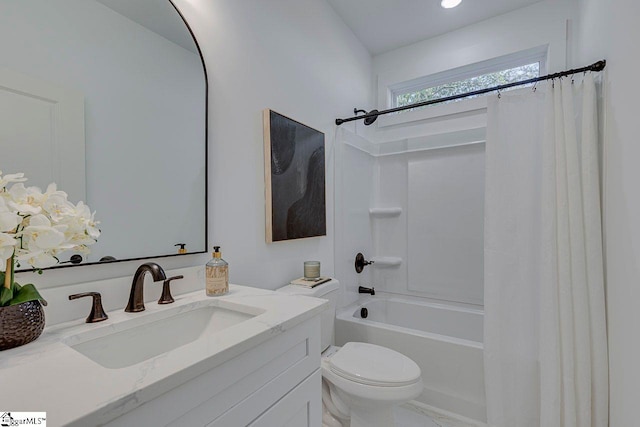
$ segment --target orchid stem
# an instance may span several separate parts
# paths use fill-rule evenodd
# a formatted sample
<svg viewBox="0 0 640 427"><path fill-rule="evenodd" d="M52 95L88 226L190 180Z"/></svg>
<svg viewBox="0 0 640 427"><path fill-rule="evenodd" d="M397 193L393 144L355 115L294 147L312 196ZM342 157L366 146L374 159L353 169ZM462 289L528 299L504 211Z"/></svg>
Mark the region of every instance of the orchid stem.
<svg viewBox="0 0 640 427"><path fill-rule="evenodd" d="M14 256L12 255L11 257L6 260L6 266L4 282L4 288L9 289L11 288L11 285L13 281L13 266Z"/></svg>

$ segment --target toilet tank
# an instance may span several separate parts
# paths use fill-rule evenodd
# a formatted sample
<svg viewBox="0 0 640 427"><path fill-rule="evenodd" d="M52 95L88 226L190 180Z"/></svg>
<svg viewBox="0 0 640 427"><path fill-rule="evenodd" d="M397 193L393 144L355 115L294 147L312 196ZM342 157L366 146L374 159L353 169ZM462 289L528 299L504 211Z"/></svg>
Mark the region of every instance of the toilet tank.
<svg viewBox="0 0 640 427"><path fill-rule="evenodd" d="M324 311L321 315L321 347L323 351L333 343L334 333L334 326L337 303L339 292L339 282L333 279L328 282L317 286L313 288L308 288L297 285L288 285L278 289L277 292L281 292L293 295L302 295L330 300L329 308Z"/></svg>

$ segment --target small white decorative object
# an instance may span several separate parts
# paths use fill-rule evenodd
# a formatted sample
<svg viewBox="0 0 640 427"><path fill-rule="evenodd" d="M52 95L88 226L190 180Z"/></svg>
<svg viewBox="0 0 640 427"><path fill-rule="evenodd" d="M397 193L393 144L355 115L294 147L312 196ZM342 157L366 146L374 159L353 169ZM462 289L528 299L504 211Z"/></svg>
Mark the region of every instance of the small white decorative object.
<svg viewBox="0 0 640 427"><path fill-rule="evenodd" d="M308 280L314 280L320 278L320 261L304 261L304 278Z"/></svg>

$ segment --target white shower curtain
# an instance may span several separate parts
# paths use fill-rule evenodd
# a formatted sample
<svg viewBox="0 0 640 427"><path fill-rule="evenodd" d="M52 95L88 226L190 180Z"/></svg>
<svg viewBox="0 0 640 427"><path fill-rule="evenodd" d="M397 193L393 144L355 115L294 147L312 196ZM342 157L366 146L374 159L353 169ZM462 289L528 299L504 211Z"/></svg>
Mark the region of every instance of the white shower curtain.
<svg viewBox="0 0 640 427"><path fill-rule="evenodd" d="M571 77L539 85L536 91L529 89L489 99L486 152L485 247L485 327L484 338L485 376L488 423L495 427L603 427L608 425L608 371L598 163L596 91L593 77L590 73L572 83Z"/></svg>

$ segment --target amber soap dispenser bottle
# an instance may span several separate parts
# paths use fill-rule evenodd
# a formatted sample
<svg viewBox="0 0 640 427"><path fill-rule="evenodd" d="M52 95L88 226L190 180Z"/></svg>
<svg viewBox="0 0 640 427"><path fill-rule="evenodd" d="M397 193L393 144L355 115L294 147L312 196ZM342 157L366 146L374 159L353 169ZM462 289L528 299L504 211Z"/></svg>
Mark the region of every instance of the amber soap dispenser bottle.
<svg viewBox="0 0 640 427"><path fill-rule="evenodd" d="M207 296L220 296L228 293L229 289L229 280L228 263L221 258L220 246L214 246L213 259L206 264L206 292Z"/></svg>

